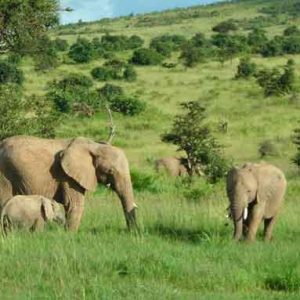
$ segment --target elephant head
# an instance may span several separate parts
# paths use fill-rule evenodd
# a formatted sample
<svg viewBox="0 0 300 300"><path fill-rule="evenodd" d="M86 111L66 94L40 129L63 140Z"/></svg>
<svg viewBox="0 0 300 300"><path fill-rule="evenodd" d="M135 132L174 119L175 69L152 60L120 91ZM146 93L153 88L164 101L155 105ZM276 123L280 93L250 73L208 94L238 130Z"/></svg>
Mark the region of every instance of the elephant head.
<svg viewBox="0 0 300 300"><path fill-rule="evenodd" d="M122 150L116 147L103 143L97 143L87 139L81 138L77 138L72 140L65 150L62 151L60 159L62 168L66 174L77 182L84 190L93 191L96 189L97 183L102 183L110 186L117 194L121 201L127 225L129 229L136 227L135 206L131 180L128 162L126 157Z"/></svg>
<svg viewBox="0 0 300 300"><path fill-rule="evenodd" d="M230 215L233 220L234 226L234 237L237 241L241 238L243 231L243 221L247 219L248 209L248 204L256 200L257 196L258 186L258 182L256 172L256 166L253 164L246 164L241 168L234 168L229 171L227 177L227 194L230 201Z"/></svg>

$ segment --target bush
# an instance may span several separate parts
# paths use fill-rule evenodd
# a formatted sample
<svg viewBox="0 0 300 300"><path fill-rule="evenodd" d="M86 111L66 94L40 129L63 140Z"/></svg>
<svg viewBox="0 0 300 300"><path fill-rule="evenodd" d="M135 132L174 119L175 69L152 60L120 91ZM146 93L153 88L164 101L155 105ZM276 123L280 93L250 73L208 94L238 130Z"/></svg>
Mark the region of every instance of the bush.
<svg viewBox="0 0 300 300"><path fill-rule="evenodd" d="M171 143L177 146L177 151L185 151L190 167L190 175L195 175L200 166L209 181L214 183L224 176L228 169L228 163L222 156L220 151L222 147L218 144L217 140L213 137L208 127L205 123L206 119L205 112L205 108L201 105L199 101L189 101L191 102L181 103L181 105L185 111L185 113L176 116L172 128L170 132L165 134L161 138L163 142Z"/></svg>
<svg viewBox="0 0 300 300"><path fill-rule="evenodd" d="M285 35L283 36L288 36L299 35L300 33L300 31L297 26L293 25L294 26L290 26L285 29L283 33Z"/></svg>
<svg viewBox="0 0 300 300"><path fill-rule="evenodd" d="M23 71L20 69L14 64L10 63L7 61L0 61L0 84L13 83L20 85L22 85L24 78Z"/></svg>
<svg viewBox="0 0 300 300"><path fill-rule="evenodd" d="M261 54L265 57L269 57L278 56L283 54L283 41L282 37L277 36L272 40L268 41L262 48L261 50Z"/></svg>
<svg viewBox="0 0 300 300"><path fill-rule="evenodd" d="M35 62L35 69L39 71L44 71L56 68L58 65L58 58L57 51L53 42L47 37L43 37L45 38L40 39L37 47L37 51L38 51L34 58Z"/></svg>
<svg viewBox="0 0 300 300"><path fill-rule="evenodd" d="M69 47L67 40L58 38L56 38L53 42L54 46L57 51L67 51Z"/></svg>
<svg viewBox="0 0 300 300"><path fill-rule="evenodd" d="M17 85L9 84L7 85L0 85L0 140L11 136L24 134L27 135L37 135L47 137L54 137L55 133L55 129L58 118L53 112L51 104L47 103L44 98L35 97L27 98L23 97L20 89Z"/></svg>
<svg viewBox="0 0 300 300"><path fill-rule="evenodd" d="M156 51L164 56L168 57L170 56L172 51L174 51L179 50L186 41L186 40L183 36L177 35L172 35L164 34L166 35L159 36L152 39L150 43L150 48L155 49Z"/></svg>
<svg viewBox="0 0 300 300"><path fill-rule="evenodd" d="M93 58L94 52L94 50L92 44L86 39L82 38L78 38L78 39L73 45L72 44L68 53L68 56L77 63L85 63L89 62Z"/></svg>
<svg viewBox="0 0 300 300"><path fill-rule="evenodd" d="M256 64L251 62L250 59L251 58L244 58L242 59L241 59L239 64L238 67L237 74L236 72L235 78L239 79L240 78L248 78L256 74Z"/></svg>
<svg viewBox="0 0 300 300"><path fill-rule="evenodd" d="M157 175L149 174L133 169L131 169L131 176L133 188L136 191L140 192L147 191L151 193L158 193L162 192L162 187L161 183L157 180Z"/></svg>
<svg viewBox="0 0 300 300"><path fill-rule="evenodd" d="M127 36L123 35L113 35L107 34L101 37L101 45L105 51L120 51L139 48L143 45L144 41L138 36L134 35L128 38Z"/></svg>
<svg viewBox="0 0 300 300"><path fill-rule="evenodd" d="M284 72L282 73L276 68L269 70L265 69L258 72L256 76L257 78L257 82L264 90L265 96L278 95L290 93L294 91L295 74L294 73L294 60L289 60L284 68Z"/></svg>
<svg viewBox="0 0 300 300"><path fill-rule="evenodd" d="M129 65L127 65L124 71L123 76L126 81L131 82L135 81L137 77L137 74L133 66Z"/></svg>
<svg viewBox="0 0 300 300"><path fill-rule="evenodd" d="M288 37L284 39L282 47L283 48L283 52L289 54L299 54L300 52L300 35L291 35L293 36L288 36Z"/></svg>
<svg viewBox="0 0 300 300"><path fill-rule="evenodd" d="M100 95L100 97L106 100L107 101L112 101L114 98L125 95L123 89L119 86L111 84L106 84L100 89L98 89L98 91Z"/></svg>
<svg viewBox="0 0 300 300"><path fill-rule="evenodd" d="M91 74L93 78L102 81L107 81L113 79L118 79L117 75L116 74L112 68L100 67L94 67L96 68L92 69Z"/></svg>
<svg viewBox="0 0 300 300"><path fill-rule="evenodd" d="M142 47L142 46L144 42L142 38L136 35L132 35L134 36L131 36L128 40L127 44L129 49L134 49Z"/></svg>
<svg viewBox="0 0 300 300"><path fill-rule="evenodd" d="M101 105L101 99L96 91L91 90L92 85L92 81L87 77L83 75L76 74L72 74L59 81L55 81L50 84L50 89L47 96L54 104L56 110L61 113L70 113L82 110L81 112L89 116L93 114L96 111L100 109Z"/></svg>
<svg viewBox="0 0 300 300"><path fill-rule="evenodd" d="M238 29L237 26L233 20L227 20L218 24L211 29L214 31L220 33L228 33L230 31L236 31Z"/></svg>
<svg viewBox="0 0 300 300"><path fill-rule="evenodd" d="M109 101L110 103L110 107L113 111L118 112L119 112L125 115L132 116L137 115L144 111L146 107L146 104L138 99L134 97L130 96L118 96L113 98Z"/></svg>
<svg viewBox="0 0 300 300"><path fill-rule="evenodd" d="M264 30L260 29L254 29L253 31L248 34L248 43L252 49L252 52L255 53L260 53L265 46L268 41L268 39Z"/></svg>
<svg viewBox="0 0 300 300"><path fill-rule="evenodd" d="M187 43L183 48L180 57L182 59L185 66L189 67L193 67L197 65L199 63L204 62L205 58L205 54L203 52L201 48L196 48L198 47L193 46L189 43Z"/></svg>
<svg viewBox="0 0 300 300"><path fill-rule="evenodd" d="M152 49L140 48L142 49L135 50L132 57L131 62L138 65L157 65L161 63L164 57L159 53L156 51Z"/></svg>

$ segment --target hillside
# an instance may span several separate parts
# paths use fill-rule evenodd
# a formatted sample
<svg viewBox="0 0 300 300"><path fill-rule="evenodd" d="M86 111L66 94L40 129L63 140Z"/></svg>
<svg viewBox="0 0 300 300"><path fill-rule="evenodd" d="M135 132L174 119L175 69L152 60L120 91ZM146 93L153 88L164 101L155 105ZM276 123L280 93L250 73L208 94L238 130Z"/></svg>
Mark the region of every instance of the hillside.
<svg viewBox="0 0 300 300"><path fill-rule="evenodd" d="M8 289L0 293L1 299L9 299L13 295L20 299L38 299L47 293L49 299L128 299L133 297L146 299L299 299L300 285L299 176L299 170L290 162L297 151L291 139L294 129L298 126L300 105L300 54L285 54L266 57L256 53L246 53L260 69L277 67L282 70L290 58L295 61L295 92L265 98L263 90L253 77L249 79L234 79L240 60L245 54L238 54L221 62L216 58L207 57L193 68L186 67L180 58L180 51L174 51L163 61L176 64L175 68L167 68L160 65L134 66L137 73L137 81L111 80L107 82L120 86L128 93L147 103L145 111L136 116L127 116L114 112L113 116L116 127L115 145L124 149L134 174L136 202L139 206L139 220L142 230L142 237L135 237L122 230L124 224L119 202L115 195L101 187L86 202L86 211L79 233L73 236L54 226L48 232L31 237L15 235L6 243L0 243L0 251L9 257L0 259L0 284ZM227 203L224 180L212 186L200 177L190 187L184 181L155 174L153 161L164 156L177 155L176 148L161 141L160 137L171 127L173 118L180 110L179 103L192 100L201 100L207 109L208 123L217 139L224 147L224 155L236 165L249 161L254 162L262 160L258 150L261 143L269 140L276 151L262 159L275 164L284 171L288 180L288 189L285 207L274 229L274 241L269 244L262 242L260 235L255 245L236 244L232 242L232 224L225 218ZM96 22L65 25L50 31L51 39L65 39L70 46L80 38L100 38L108 33L112 35L139 36L145 41L143 47L148 47L153 38L166 34L183 36L188 40L201 31L207 39L216 34L211 28L224 21L232 18L238 27L234 34L247 36L254 27L264 29L269 39L282 34L286 28L294 25L300 28L300 12L294 10L299 1L246 0L180 9L157 13L100 20ZM22 59L21 66L25 73L25 95L44 95L51 81L61 79L71 73L80 73L91 77L91 70L104 64L108 59L102 58L94 59L87 63L77 64L68 57L68 50L60 53L60 63L58 67L46 72L37 72L30 58ZM108 133L108 119L105 109L90 117L69 115L63 118L56 131L56 137L86 136L96 140L106 140ZM114 58L126 61L130 59L134 50L114 51ZM102 88L106 82L93 80L93 88ZM223 122L228 123L228 130L224 132L219 128ZM32 260L28 271L26 261L30 261L33 250L36 255ZM19 270L17 274L10 272L11 265Z"/></svg>

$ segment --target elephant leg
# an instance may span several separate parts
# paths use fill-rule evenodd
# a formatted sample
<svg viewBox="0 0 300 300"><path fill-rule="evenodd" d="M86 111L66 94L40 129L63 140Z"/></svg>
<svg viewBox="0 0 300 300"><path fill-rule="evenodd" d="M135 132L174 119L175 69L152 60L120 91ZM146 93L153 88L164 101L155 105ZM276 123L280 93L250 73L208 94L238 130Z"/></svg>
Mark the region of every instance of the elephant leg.
<svg viewBox="0 0 300 300"><path fill-rule="evenodd" d="M276 220L276 217L271 217L273 218L265 219L264 222L264 240L266 241L270 241L272 237L272 232L274 224Z"/></svg>
<svg viewBox="0 0 300 300"><path fill-rule="evenodd" d="M262 220L262 213L261 213L258 211L254 212L253 211L253 215L251 217L250 222L249 220L249 225L247 234L246 239L249 242L253 242L255 239L258 228Z"/></svg>
<svg viewBox="0 0 300 300"><path fill-rule="evenodd" d="M74 199L65 205L66 217L66 228L72 231L77 231L79 227L82 215L83 215L84 207L84 199L82 198L76 198L78 199Z"/></svg>
<svg viewBox="0 0 300 300"><path fill-rule="evenodd" d="M36 220L34 224L30 229L30 231L34 232L35 231L39 232L43 231L44 227L44 224L45 222L43 218L40 218Z"/></svg>

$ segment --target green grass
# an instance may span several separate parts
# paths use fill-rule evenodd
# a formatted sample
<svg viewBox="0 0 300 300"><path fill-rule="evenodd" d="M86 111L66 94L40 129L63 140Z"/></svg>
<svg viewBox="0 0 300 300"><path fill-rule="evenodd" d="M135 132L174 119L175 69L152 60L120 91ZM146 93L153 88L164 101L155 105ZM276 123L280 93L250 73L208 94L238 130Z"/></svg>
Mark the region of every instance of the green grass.
<svg viewBox="0 0 300 300"><path fill-rule="evenodd" d="M67 232L57 226L50 226L45 232L31 235L16 233L0 241L0 299L222 299L300 299L300 238L299 171L290 163L295 151L291 138L292 130L298 125L300 102L299 96L291 96L264 98L263 93L254 80L233 80L239 60L235 59L222 65L214 61L208 61L192 69L187 69L180 63L172 70L159 67L137 67L138 79L133 83L118 81L112 82L123 87L126 93L136 95L147 103L147 110L137 117L130 117L114 114L114 121L117 127L114 144L124 149L129 159L135 180L135 191L141 235L135 236L127 232L119 201L115 195L102 188L87 198L85 212L79 232L75 234ZM207 107L209 119L213 131L225 148L225 153L236 165L248 161L260 161L258 147L261 142L268 139L276 146L278 153L265 159L282 168L287 175L288 187L285 205L274 230L274 240L270 243L264 243L260 233L255 244L233 243L232 238L232 225L225 217L227 204L224 182L211 186L200 179L189 189L182 181L155 174L153 170L154 160L163 156L176 155L175 147L162 143L159 137L171 126L173 116L179 112L179 102L201 99ZM257 9L265 5L267 1L245 1L232 4L228 3L186 10L185 12L218 11L219 16L180 19L181 10L149 15L156 20L177 16L171 24L143 27L137 25L142 17L122 18L106 23L96 22L75 27L72 34L59 36L73 43L79 35L89 38L99 37L107 30L113 34L140 35L148 44L151 38L164 33L184 34L188 38L200 31L208 36L212 34L211 27L228 18L249 19L258 15ZM88 75L94 67L102 65L104 60L99 59L87 64L77 65L69 62L48 73L36 73L30 59L26 58L21 63L26 74L25 95L44 94L49 81L61 78L70 72L78 72ZM108 134L107 115L103 112L91 117L67 117L57 129L57 137L87 136L97 140L105 140ZM283 66L290 56L286 56L266 59L256 56L251 59L261 67ZM287 25L300 24L300 18L289 20L286 25L274 25L266 28L270 36L281 33ZM292 56L296 63L297 87L300 88L300 56ZM220 121L228 121L228 133L222 133L217 130ZM63 28L50 33L54 37L71 29ZM123 59L130 57L131 51L116 54ZM169 60L177 63L179 53L175 53ZM103 83L95 82L95 87L101 87Z"/></svg>

